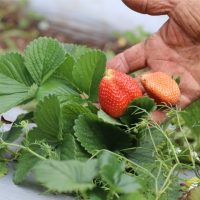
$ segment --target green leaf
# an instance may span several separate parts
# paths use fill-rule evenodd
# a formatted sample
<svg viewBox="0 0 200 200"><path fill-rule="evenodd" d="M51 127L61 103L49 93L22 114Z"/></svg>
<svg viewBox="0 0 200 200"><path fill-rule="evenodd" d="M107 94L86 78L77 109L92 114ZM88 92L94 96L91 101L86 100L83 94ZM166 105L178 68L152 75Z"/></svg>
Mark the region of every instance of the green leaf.
<svg viewBox="0 0 200 200"><path fill-rule="evenodd" d="M146 115L155 109L155 104L154 100L148 97L140 97L136 99L129 105L129 106L127 110L123 116L121 117L121 121L126 124L128 125L132 125L138 123L143 116Z"/></svg>
<svg viewBox="0 0 200 200"><path fill-rule="evenodd" d="M8 77L15 80L16 81L27 86L31 86L33 83L33 79L32 81L31 77L24 64L24 58L18 53L6 53L8 54L1 55L0 58L0 74L3 74Z"/></svg>
<svg viewBox="0 0 200 200"><path fill-rule="evenodd" d="M30 98L34 95L28 92L32 90L28 87L23 84L16 81L2 74L0 74L0 105L1 105L0 109L0 113L2 113L20 104L26 100L30 99Z"/></svg>
<svg viewBox="0 0 200 200"><path fill-rule="evenodd" d="M55 96L51 96L44 98L44 100L38 103L35 114L35 120L38 128L40 132L40 139L42 137L49 142L51 142L55 143L61 140L62 138L62 126L61 113L60 104L58 98Z"/></svg>
<svg viewBox="0 0 200 200"><path fill-rule="evenodd" d="M75 64L75 61L73 57L69 55L66 55L65 60L56 71L56 72L53 74L57 77L61 78L65 80L67 80L72 83L73 83L74 80L73 79L72 73L74 64Z"/></svg>
<svg viewBox="0 0 200 200"><path fill-rule="evenodd" d="M94 179L98 172L98 164L96 160L90 160L84 163L84 162L77 161L73 160L69 161L64 161L46 160L48 161L43 161L37 164L34 168L35 176L36 176L36 180L48 189L48 190L62 193L63 192L70 192L85 191L89 189L91 189L95 186L92 181Z"/></svg>
<svg viewBox="0 0 200 200"><path fill-rule="evenodd" d="M182 192L182 187L180 185L180 179L178 177L172 176L172 178L170 186L163 195L162 194L161 200L177 199L180 200L181 198L182 193L181 190ZM166 179L166 177L163 173L163 180L162 185Z"/></svg>
<svg viewBox="0 0 200 200"><path fill-rule="evenodd" d="M100 173L104 181L110 186L112 191L114 191L118 193L130 193L139 190L141 186L140 185L137 179L134 177L124 173L125 169L125 163L124 161L120 161L116 156L108 152L104 152L100 157L100 166L101 170Z"/></svg>
<svg viewBox="0 0 200 200"><path fill-rule="evenodd" d="M76 139L75 143L76 151L75 149L75 154L76 160L85 161L87 160L92 156L81 146L80 141L79 143Z"/></svg>
<svg viewBox="0 0 200 200"><path fill-rule="evenodd" d="M75 121L81 113L82 114L88 114L92 113L86 108L77 103L72 103L70 102L63 106L62 111L63 130L63 132L68 133L74 133L74 131L73 127L75 123Z"/></svg>
<svg viewBox="0 0 200 200"><path fill-rule="evenodd" d="M13 124L11 128L8 132L4 132L3 135L3 140L6 142L11 143L18 139L19 137L23 132L23 127L19 125L22 121L27 120L33 117L33 113L25 113L27 114L23 114L19 115Z"/></svg>
<svg viewBox="0 0 200 200"><path fill-rule="evenodd" d="M98 105L95 103L93 103L89 101L87 101L86 106L93 114L97 115L97 114L99 110Z"/></svg>
<svg viewBox="0 0 200 200"><path fill-rule="evenodd" d="M190 191L190 192L188 200L199 200L200 194L200 187L198 187L193 189Z"/></svg>
<svg viewBox="0 0 200 200"><path fill-rule="evenodd" d="M134 193L127 194L120 197L119 200L147 200L143 195L142 193L138 192L132 192Z"/></svg>
<svg viewBox="0 0 200 200"><path fill-rule="evenodd" d="M8 173L7 163L5 162L0 162L0 178L4 176Z"/></svg>
<svg viewBox="0 0 200 200"><path fill-rule="evenodd" d="M29 87L28 87L25 85L16 81L17 80L12 79L9 77L3 74L0 74L0 95L3 96L15 94L21 93L23 96L23 94L28 92Z"/></svg>
<svg viewBox="0 0 200 200"><path fill-rule="evenodd" d="M58 148L60 153L60 159L63 160L68 160L75 159L76 157L76 148L75 139L73 135L68 133L64 133L63 137L63 141L62 142L59 146Z"/></svg>
<svg viewBox="0 0 200 200"><path fill-rule="evenodd" d="M80 96L77 91L73 88L64 80L53 78L52 78L47 81L41 86L40 85L37 95L36 99L41 100L45 97L51 95L56 95L57 97L68 96L75 96L79 97Z"/></svg>
<svg viewBox="0 0 200 200"><path fill-rule="evenodd" d="M136 148L131 151L128 151L127 155L126 153L126 157L142 166L150 166L155 163L155 157L156 155L154 145L155 144L157 148L161 147L166 141L164 138L163 134L161 132L154 128L150 128L150 130L142 130L140 134L142 134L141 138L140 138L138 147L134 147ZM151 132L151 136L150 134Z"/></svg>
<svg viewBox="0 0 200 200"><path fill-rule="evenodd" d="M23 152L22 150L20 157L19 156L18 162L16 166L16 170L15 171L13 180L15 184L19 184L23 182L28 175L29 175L30 171L34 166L35 165L41 160L35 156L24 150ZM38 152L39 151L34 148L34 150Z"/></svg>
<svg viewBox="0 0 200 200"><path fill-rule="evenodd" d="M92 200L106 200L107 198L108 192L107 192L100 188L95 188L91 191L89 191L89 199Z"/></svg>
<svg viewBox="0 0 200 200"><path fill-rule="evenodd" d="M65 52L63 46L56 40L50 38L42 37L31 42L27 47L25 51L25 64L34 81L39 85L43 84L56 70L64 61L65 59Z"/></svg>
<svg viewBox="0 0 200 200"><path fill-rule="evenodd" d="M137 181L137 178L127 174L122 174L121 177L116 178L114 181L114 185L113 186L117 189L115 190L121 193L130 193L136 191L137 191L141 188L141 184L140 186L138 179Z"/></svg>
<svg viewBox="0 0 200 200"><path fill-rule="evenodd" d="M77 139L81 144L90 154L94 154L97 150L108 149L112 151L117 151L126 148L130 147L131 143L131 140L129 136L123 131L117 127L114 126L110 124L108 124L93 117L84 116L82 115L75 121L75 125L74 128Z"/></svg>
<svg viewBox="0 0 200 200"><path fill-rule="evenodd" d="M181 79L181 77L179 76L172 76L172 80L173 78L179 86L180 85Z"/></svg>
<svg viewBox="0 0 200 200"><path fill-rule="evenodd" d="M18 105L31 98L35 95L36 89L34 91L32 84L33 82L30 75L25 67L23 58L20 54L16 53L8 53L10 54L1 55L0 58L1 62L0 63L0 103L1 107L0 109L0 113L4 112Z"/></svg>
<svg viewBox="0 0 200 200"><path fill-rule="evenodd" d="M88 48L85 46L80 45L68 44L64 44L64 48L66 53L73 57L75 60L77 59L82 55L90 51L92 51L92 49Z"/></svg>
<svg viewBox="0 0 200 200"><path fill-rule="evenodd" d="M114 118L113 118L106 113L102 110L99 110L97 114L99 116L97 117L103 120L103 121L108 123L111 124L120 126L123 125L123 124L119 122L119 121Z"/></svg>
<svg viewBox="0 0 200 200"><path fill-rule="evenodd" d="M84 101L80 96L72 95L60 95L62 96L58 96L59 102L60 100L61 107L69 103L74 103L81 104L81 105L85 103L85 99Z"/></svg>
<svg viewBox="0 0 200 200"><path fill-rule="evenodd" d="M200 124L200 100L198 100L186 108L182 113L181 111L181 115L184 121L186 126L190 129L193 135L199 138L199 142L200 140L200 136L199 132ZM199 144L200 146L200 143Z"/></svg>
<svg viewBox="0 0 200 200"><path fill-rule="evenodd" d="M106 57L102 52L98 51L92 51L84 54L78 59L74 66L73 73L72 71L73 77L73 78L77 86L80 90L88 95L90 99L94 101L97 99L98 93L98 89L101 78L102 79L105 69L106 61Z"/></svg>

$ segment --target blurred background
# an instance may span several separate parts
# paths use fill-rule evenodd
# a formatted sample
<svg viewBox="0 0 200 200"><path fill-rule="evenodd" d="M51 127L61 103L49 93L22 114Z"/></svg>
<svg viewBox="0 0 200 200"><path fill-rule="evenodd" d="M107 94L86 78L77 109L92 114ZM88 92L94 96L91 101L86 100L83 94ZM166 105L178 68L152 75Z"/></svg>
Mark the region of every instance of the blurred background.
<svg viewBox="0 0 200 200"><path fill-rule="evenodd" d="M83 44L92 47L99 48L107 52L107 54L111 56L122 51L132 45L146 38L151 33L156 31L167 19L167 17L163 16L154 17L137 13L132 11L123 4L121 0L58 0L0 0L0 51L5 51L19 49L22 51L29 41L40 36L51 36L63 42L70 43Z"/></svg>

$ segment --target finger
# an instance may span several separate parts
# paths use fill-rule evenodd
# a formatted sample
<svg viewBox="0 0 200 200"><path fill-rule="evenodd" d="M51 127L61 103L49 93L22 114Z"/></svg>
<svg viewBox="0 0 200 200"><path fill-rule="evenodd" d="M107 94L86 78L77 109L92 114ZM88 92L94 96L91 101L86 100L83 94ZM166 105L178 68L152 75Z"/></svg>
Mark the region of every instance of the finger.
<svg viewBox="0 0 200 200"><path fill-rule="evenodd" d="M158 110L157 110L153 112L152 111L151 118L152 120L158 123L162 123L166 118L166 113Z"/></svg>
<svg viewBox="0 0 200 200"><path fill-rule="evenodd" d="M177 104L178 108L184 108L188 106L191 102L191 101L187 96L183 95L181 95L180 101L178 105Z"/></svg>
<svg viewBox="0 0 200 200"><path fill-rule="evenodd" d="M145 90L141 82L140 76L138 76L134 78L137 82L143 94L143 95L147 95L146 94Z"/></svg>
<svg viewBox="0 0 200 200"><path fill-rule="evenodd" d="M146 63L145 46L145 42L142 42L128 49L122 53L119 54L112 59L107 62L107 68L111 68L119 70L125 73L132 72L145 67Z"/></svg>
<svg viewBox="0 0 200 200"><path fill-rule="evenodd" d="M179 0L122 0L128 7L138 12L147 14L156 15L161 15L170 13L170 12L175 6Z"/></svg>

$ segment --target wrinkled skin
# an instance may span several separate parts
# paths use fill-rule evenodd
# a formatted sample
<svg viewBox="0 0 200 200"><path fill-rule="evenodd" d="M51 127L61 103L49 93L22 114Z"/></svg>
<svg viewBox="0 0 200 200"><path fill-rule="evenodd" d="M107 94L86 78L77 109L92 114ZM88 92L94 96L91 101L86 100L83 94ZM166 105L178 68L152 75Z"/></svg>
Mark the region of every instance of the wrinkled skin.
<svg viewBox="0 0 200 200"><path fill-rule="evenodd" d="M124 72L132 72L147 66L150 71L162 71L172 75L179 75L181 79L180 87L182 95L178 107L184 108L192 102L200 97L200 11L200 0L123 0L124 3L130 8L138 12L153 15L160 15L165 14L169 16L169 20L162 26L158 32L152 35L145 41L134 46L115 57L107 63L107 67L115 68Z"/></svg>

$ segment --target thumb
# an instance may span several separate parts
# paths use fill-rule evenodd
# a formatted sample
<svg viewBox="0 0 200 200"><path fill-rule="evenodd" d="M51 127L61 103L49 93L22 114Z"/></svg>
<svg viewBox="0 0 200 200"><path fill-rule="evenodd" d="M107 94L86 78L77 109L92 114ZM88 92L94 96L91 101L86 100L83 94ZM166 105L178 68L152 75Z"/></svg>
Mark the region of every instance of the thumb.
<svg viewBox="0 0 200 200"><path fill-rule="evenodd" d="M136 71L145 67L146 66L146 62L145 45L145 41L142 42L137 44L121 53L117 55L113 58L107 62L107 68L111 68L116 69L125 73L132 72Z"/></svg>
<svg viewBox="0 0 200 200"><path fill-rule="evenodd" d="M169 14L174 7L175 7L179 0L122 0L128 7L138 12L146 14L154 15L158 15Z"/></svg>

